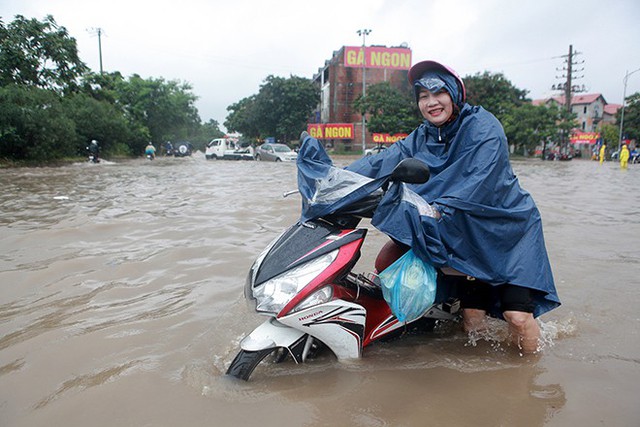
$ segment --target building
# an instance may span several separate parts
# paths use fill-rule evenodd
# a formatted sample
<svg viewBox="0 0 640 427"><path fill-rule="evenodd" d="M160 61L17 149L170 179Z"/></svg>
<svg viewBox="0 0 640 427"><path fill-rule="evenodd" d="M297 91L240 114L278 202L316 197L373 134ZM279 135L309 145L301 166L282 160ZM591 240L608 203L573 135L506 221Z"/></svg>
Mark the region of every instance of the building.
<svg viewBox="0 0 640 427"><path fill-rule="evenodd" d="M602 94L597 93L591 94L577 94L572 97L571 106L571 110L577 116L576 120L578 125L576 129L585 132L599 132L602 124L615 124L615 115L617 111L621 106L617 104L608 104ZM565 106L565 97L563 95L544 99L534 100L533 105L549 105L553 103L561 106Z"/></svg>
<svg viewBox="0 0 640 427"><path fill-rule="evenodd" d="M593 153L597 146L601 141L601 129L604 124L616 124L616 114L621 105L617 104L608 104L602 94L598 93L592 94L577 94L572 97L571 110L576 116L577 125L570 138L572 154L584 157L589 157ZM565 106L565 96L559 96L533 101L533 105L548 105L553 104Z"/></svg>
<svg viewBox="0 0 640 427"><path fill-rule="evenodd" d="M602 123L609 124L616 124L616 117L617 111L623 106L620 104L606 104L604 107L604 111L603 116Z"/></svg>
<svg viewBox="0 0 640 427"><path fill-rule="evenodd" d="M407 76L411 63L411 50L404 46L388 48L383 46L355 47L343 46L340 50L334 51L332 56L313 78L321 91L321 101L309 126L310 134L333 146L340 145L347 150L355 149L360 150L363 144L363 122L361 114L354 109L354 103L363 93L363 80L366 86L388 81L393 86L401 90L409 90ZM374 145L373 135L367 131L365 123L364 146Z"/></svg>

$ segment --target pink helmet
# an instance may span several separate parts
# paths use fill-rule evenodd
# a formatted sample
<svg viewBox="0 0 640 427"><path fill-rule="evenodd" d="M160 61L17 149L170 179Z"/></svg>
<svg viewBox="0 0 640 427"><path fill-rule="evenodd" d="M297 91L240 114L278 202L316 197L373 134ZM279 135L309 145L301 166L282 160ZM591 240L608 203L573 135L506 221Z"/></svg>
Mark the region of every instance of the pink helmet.
<svg viewBox="0 0 640 427"><path fill-rule="evenodd" d="M453 76L457 82L461 92L461 102L466 102L466 89L463 81L456 71L449 67L432 60L425 60L427 61L422 61L412 66L408 73L408 78L411 85L414 85L415 81L421 78L424 73L431 70L438 71L443 71Z"/></svg>

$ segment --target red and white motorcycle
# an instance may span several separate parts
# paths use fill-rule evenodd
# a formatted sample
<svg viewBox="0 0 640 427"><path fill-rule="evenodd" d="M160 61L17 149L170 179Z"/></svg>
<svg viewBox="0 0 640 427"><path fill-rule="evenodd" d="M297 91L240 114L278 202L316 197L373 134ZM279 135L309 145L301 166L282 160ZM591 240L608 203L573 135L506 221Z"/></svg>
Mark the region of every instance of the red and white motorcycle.
<svg viewBox="0 0 640 427"><path fill-rule="evenodd" d="M403 331L407 325L395 318L384 298L376 275L355 274L352 270L360 256L360 251L368 231L357 226L363 218L370 218L383 195L383 190L379 189L367 197L330 215L293 225L271 243L258 257L251 267L245 287L245 298L254 302L256 311L270 317L241 341L241 349L227 370L227 375L247 380L260 362L271 353L276 352L276 362L291 356L296 363L303 363L316 349L327 346L339 360L359 358L366 347L375 341ZM410 159L400 163L389 180L416 183L428 180L429 172L423 163ZM455 299L433 304L416 322L426 319L455 319L460 305Z"/></svg>

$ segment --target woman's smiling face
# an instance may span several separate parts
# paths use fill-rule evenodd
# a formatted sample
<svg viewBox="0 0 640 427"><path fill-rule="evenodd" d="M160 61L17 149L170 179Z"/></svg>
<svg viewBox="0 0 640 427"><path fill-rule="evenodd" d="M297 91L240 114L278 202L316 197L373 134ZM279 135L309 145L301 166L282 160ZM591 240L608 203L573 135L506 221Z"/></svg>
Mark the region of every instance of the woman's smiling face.
<svg viewBox="0 0 640 427"><path fill-rule="evenodd" d="M425 119L437 127L439 127L446 123L453 114L453 102L449 94L446 90L442 89L434 94L423 88L418 97L418 106L421 113Z"/></svg>

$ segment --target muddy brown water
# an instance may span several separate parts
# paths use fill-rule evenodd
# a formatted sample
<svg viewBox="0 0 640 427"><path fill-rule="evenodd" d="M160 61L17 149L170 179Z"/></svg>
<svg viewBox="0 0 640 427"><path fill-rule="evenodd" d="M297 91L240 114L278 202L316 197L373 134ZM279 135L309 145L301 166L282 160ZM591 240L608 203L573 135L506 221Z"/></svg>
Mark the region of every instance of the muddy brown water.
<svg viewBox="0 0 640 427"><path fill-rule="evenodd" d="M328 353L305 365L263 363L246 384L223 376L243 336L264 320L243 302L242 289L249 266L266 244L297 218L300 202L298 197L281 198L284 191L295 188L295 165L274 163L206 161L200 152L191 158L78 164L62 167L0 170L0 425L5 426L458 426L640 426L640 200L637 189L640 182L640 164L623 171L615 163L518 161L512 163L524 187L532 193L542 213L546 240L563 306L541 317L545 345L540 355L523 357L501 340L504 324L495 321L488 339L475 339L460 332L458 325L444 325L435 331L369 347L361 360L340 364ZM366 272L384 238L372 229L358 268ZM353 159L337 158L338 165Z"/></svg>

